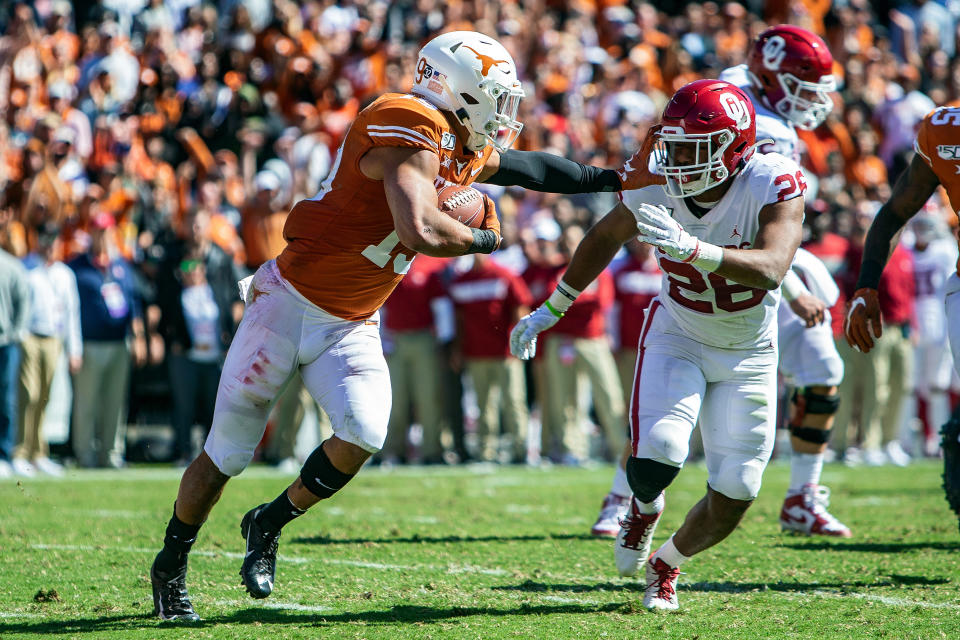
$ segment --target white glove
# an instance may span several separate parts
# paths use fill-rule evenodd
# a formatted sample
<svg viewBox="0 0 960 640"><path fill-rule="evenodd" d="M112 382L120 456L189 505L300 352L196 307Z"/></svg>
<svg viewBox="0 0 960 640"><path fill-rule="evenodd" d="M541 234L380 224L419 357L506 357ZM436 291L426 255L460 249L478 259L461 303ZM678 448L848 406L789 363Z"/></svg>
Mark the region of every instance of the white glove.
<svg viewBox="0 0 960 640"><path fill-rule="evenodd" d="M537 335L555 325L560 318L552 312L544 305L540 305L531 313L522 318L511 332L510 339L511 354L522 360L529 360L536 354Z"/></svg>
<svg viewBox="0 0 960 640"><path fill-rule="evenodd" d="M637 221L637 227L640 232L639 240L658 247L671 257L684 262L689 261L697 251L698 239L685 231L677 221L672 218L668 209L662 205L651 205L643 202L634 214Z"/></svg>

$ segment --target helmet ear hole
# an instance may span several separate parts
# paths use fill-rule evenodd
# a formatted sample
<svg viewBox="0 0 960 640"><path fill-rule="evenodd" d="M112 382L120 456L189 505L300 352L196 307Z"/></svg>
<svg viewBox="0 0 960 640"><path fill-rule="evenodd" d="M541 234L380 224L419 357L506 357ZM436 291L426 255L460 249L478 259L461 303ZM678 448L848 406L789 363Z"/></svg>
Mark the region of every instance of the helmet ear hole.
<svg viewBox="0 0 960 640"><path fill-rule="evenodd" d="M480 104L478 100L468 93L462 92L460 96L466 104L471 105L475 105Z"/></svg>

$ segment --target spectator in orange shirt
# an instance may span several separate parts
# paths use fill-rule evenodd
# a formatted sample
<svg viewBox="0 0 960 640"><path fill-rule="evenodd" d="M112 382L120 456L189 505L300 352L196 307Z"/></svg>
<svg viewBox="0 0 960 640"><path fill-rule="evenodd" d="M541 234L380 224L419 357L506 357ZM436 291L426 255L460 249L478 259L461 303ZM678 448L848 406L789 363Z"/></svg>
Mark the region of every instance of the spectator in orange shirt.
<svg viewBox="0 0 960 640"><path fill-rule="evenodd" d="M241 236L246 252L246 266L253 271L265 262L278 256L286 245L286 241L283 236L283 227L287 217L287 210L277 211L272 203L280 187L280 179L271 171L260 171L255 177L255 194L244 207L241 213Z"/></svg>
<svg viewBox="0 0 960 640"><path fill-rule="evenodd" d="M888 182L887 168L881 159L876 155L877 145L877 138L872 129L866 128L857 133L855 140L856 158L848 165L847 174L848 180L865 188L876 188Z"/></svg>

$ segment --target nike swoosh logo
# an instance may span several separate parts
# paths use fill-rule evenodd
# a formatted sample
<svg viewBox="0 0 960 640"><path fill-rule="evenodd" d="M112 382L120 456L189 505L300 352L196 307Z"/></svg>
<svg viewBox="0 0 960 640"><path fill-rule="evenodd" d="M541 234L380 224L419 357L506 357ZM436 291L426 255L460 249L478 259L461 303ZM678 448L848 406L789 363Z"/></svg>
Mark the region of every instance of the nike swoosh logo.
<svg viewBox="0 0 960 640"><path fill-rule="evenodd" d="M477 175L483 168L482 166L470 171L470 175L473 176Z"/></svg>
<svg viewBox="0 0 960 640"><path fill-rule="evenodd" d="M253 553L254 553L254 550L250 550L246 552L245 557L247 557Z"/></svg>
<svg viewBox="0 0 960 640"><path fill-rule="evenodd" d="M320 479L315 477L314 479L316 483L327 489L331 491L336 492L336 490L322 482Z"/></svg>

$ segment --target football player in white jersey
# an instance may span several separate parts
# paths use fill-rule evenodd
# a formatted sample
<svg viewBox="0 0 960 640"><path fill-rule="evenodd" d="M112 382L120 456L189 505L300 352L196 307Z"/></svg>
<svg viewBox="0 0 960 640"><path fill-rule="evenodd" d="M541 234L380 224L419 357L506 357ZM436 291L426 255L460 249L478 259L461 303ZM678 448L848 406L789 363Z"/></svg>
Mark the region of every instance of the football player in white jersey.
<svg viewBox="0 0 960 640"><path fill-rule="evenodd" d="M661 291L646 313L639 348L630 419L632 454L625 466L633 497L614 550L620 574L635 575L643 562L646 575L644 606L655 609L677 609L676 584L682 562L729 536L759 491L761 476L772 451L776 408L777 338L776 314L780 284L800 243L805 183L797 163L778 154L755 154L756 129L753 105L740 88L718 80L699 80L680 89L665 108L654 152L664 183L622 193L622 202L589 230L550 299L520 321L511 334L511 352L525 360L535 353L537 334L551 327L629 239L636 237L655 246L663 275ZM664 506L664 491L686 461L690 432L700 422L709 477L706 496L690 510L682 527L651 555L651 538Z"/></svg>
<svg viewBox="0 0 960 640"><path fill-rule="evenodd" d="M828 308L835 304L839 292L832 277L820 260L808 252L802 251L797 256L780 289L787 304L780 306L780 370L788 382L795 387L789 426L791 433L791 480L780 514L780 528L807 534L850 537L850 529L827 511L829 490L819 483L824 455L839 402L838 387L843 377L843 364L833 339ZM832 110L833 102L829 94L835 90L832 56L821 37L801 27L781 25L764 30L754 43L747 63L722 71L720 78L738 86L751 98L756 111L758 149L761 153L776 152L799 162L797 128L811 130L820 125Z"/></svg>
<svg viewBox="0 0 960 640"><path fill-rule="evenodd" d="M915 342L915 388L924 429L922 455L937 456L940 444L937 431L950 417L948 392L954 379L953 360L947 337L947 321L944 311L945 290L948 278L955 272L958 258L958 248L943 219L934 207L934 212L926 212L911 219L908 227L913 231L914 242L911 252L913 257L916 292L915 304L917 323Z"/></svg>

